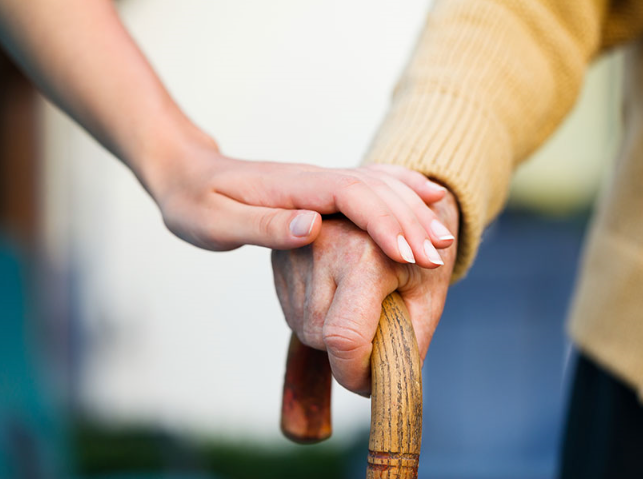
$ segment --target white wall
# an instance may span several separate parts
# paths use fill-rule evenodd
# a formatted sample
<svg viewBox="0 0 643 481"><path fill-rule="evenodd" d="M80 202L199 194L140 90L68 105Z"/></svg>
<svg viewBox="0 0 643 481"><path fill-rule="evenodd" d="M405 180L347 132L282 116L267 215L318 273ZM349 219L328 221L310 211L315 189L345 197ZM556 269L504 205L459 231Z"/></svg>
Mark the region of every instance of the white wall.
<svg viewBox="0 0 643 481"><path fill-rule="evenodd" d="M163 227L158 211L128 171L49 105L44 107L46 232L50 254L60 265L69 262L76 271L80 292L80 314L86 328L87 348L81 386L85 407L112 422L142 420L206 435L229 434L278 437L278 418L288 332L273 289L268 250L247 247L230 253L208 253L173 238ZM409 54L428 9L427 0L188 0L126 0L119 3L124 20L184 110L217 139L225 153L241 158L315 163L326 166L356 166L386 109L392 88ZM368 427L370 403L335 386L334 419L338 437Z"/></svg>

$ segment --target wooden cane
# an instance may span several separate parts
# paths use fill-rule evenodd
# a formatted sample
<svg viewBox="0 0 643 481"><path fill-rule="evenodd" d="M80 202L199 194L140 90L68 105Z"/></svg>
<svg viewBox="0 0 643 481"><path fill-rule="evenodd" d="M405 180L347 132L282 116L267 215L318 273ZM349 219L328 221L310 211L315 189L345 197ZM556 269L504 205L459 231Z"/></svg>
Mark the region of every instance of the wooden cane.
<svg viewBox="0 0 643 481"><path fill-rule="evenodd" d="M421 364L415 336L408 312L399 294L393 293L384 300L379 325L374 339L371 360L372 387L371 402L371 425L366 478L388 479L417 478L422 428L422 397ZM293 334L288 356L282 408L281 428L285 435L294 441L311 443L328 438L331 433L330 404L330 367L325 353L303 346Z"/></svg>
<svg viewBox="0 0 643 481"><path fill-rule="evenodd" d="M329 438L332 433L331 414L331 370L326 352L313 349L302 344L294 333L291 338L288 354L282 401L281 429L285 436L296 442L306 444L319 442Z"/></svg>

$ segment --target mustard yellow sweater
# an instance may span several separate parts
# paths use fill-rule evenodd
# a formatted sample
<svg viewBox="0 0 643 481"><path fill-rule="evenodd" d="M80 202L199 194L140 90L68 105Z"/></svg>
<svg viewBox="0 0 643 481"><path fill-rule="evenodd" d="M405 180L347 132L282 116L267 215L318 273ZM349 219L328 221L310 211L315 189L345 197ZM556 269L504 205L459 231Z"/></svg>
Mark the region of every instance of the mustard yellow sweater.
<svg viewBox="0 0 643 481"><path fill-rule="evenodd" d="M643 33L643 1L591 0L442 0L431 12L411 59L395 89L391 108L379 130L366 157L366 162L395 163L417 170L444 183L458 198L462 219L458 254L454 277L461 278L473 262L484 227L500 212L507 198L511 176L515 167L544 142L572 107L579 92L588 63L603 49L634 39ZM618 303L629 302L628 320L619 321L619 304L606 302L595 316L610 314L609 321L579 319L596 309L583 299L590 299L611 280L593 280L577 298L576 317L571 324L572 337L582 349L643 394L643 283L643 253L643 234L627 247L633 249L641 276L625 276L616 287L632 293ZM642 197L621 199L621 203L640 202L638 223L643 224L643 201ZM585 269L584 276L603 277L602 267ZM614 262L631 262L630 257L604 253ZM586 265L600 254L586 254ZM621 270L609 275L623 278ZM643 149L639 163L643 166ZM623 251L627 248L611 246ZM642 176L639 181L643 192Z"/></svg>

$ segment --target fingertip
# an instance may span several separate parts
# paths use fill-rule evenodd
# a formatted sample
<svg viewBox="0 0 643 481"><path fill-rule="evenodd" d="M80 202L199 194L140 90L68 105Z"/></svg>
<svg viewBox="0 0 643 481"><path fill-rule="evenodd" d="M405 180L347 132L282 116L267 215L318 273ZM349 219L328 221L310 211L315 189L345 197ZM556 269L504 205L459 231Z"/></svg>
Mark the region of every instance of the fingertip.
<svg viewBox="0 0 643 481"><path fill-rule="evenodd" d="M446 194L447 190L442 186L432 181L429 180L424 183L424 200L430 203L436 202L442 199Z"/></svg>
<svg viewBox="0 0 643 481"><path fill-rule="evenodd" d="M379 222L372 222L366 226L366 230L372 239L387 257L398 263L410 263L414 262L413 253L407 241L402 234L403 230L399 223L390 215L379 217ZM408 252L405 248L408 247Z"/></svg>
<svg viewBox="0 0 643 481"><path fill-rule="evenodd" d="M240 245L248 244L255 245L277 250L286 250L298 248L313 242L320 232L321 217L318 212L307 210L281 209L246 205L231 201L227 222L217 222L217 229L221 238L224 234L228 243L236 242Z"/></svg>
<svg viewBox="0 0 643 481"><path fill-rule="evenodd" d="M426 239L423 244L423 250L426 257L430 264L425 267L432 268L436 268L444 265L444 262L440 255L437 251L435 247L430 240Z"/></svg>
<svg viewBox="0 0 643 481"><path fill-rule="evenodd" d="M438 183L428 179L426 183L429 189L442 195L446 194L447 189L443 186Z"/></svg>
<svg viewBox="0 0 643 481"><path fill-rule="evenodd" d="M320 214L314 211L297 211L289 224L289 228L291 236L300 240L309 240L316 237L319 233L321 226L321 218Z"/></svg>
<svg viewBox="0 0 643 481"><path fill-rule="evenodd" d="M287 250L300 248L310 244L315 241L321 231L321 215L313 211L292 211L291 213L283 212L291 218L287 218L285 224L286 232L280 235L276 233L272 238L257 243L257 245L261 245L279 250Z"/></svg>
<svg viewBox="0 0 643 481"><path fill-rule="evenodd" d="M418 250L413 248L407 239L403 234L399 234L391 239L387 238L383 240L377 239L373 239L378 246L389 259L401 264L417 264L418 262L422 263L422 258L417 255Z"/></svg>
<svg viewBox="0 0 643 481"><path fill-rule="evenodd" d="M432 243L436 249L444 249L448 248L454 244L454 239L442 240L444 239L437 239L432 236L431 235L431 239Z"/></svg>
<svg viewBox="0 0 643 481"><path fill-rule="evenodd" d="M431 239L434 245L439 248L444 248L449 247L455 241L455 237L438 219L433 219L429 227L429 231Z"/></svg>
<svg viewBox="0 0 643 481"><path fill-rule="evenodd" d="M412 250L408 242L403 235L399 234L397 237L397 242L399 253L405 262L412 264L416 263L416 260Z"/></svg>
<svg viewBox="0 0 643 481"><path fill-rule="evenodd" d="M313 242L317 238L321 232L322 224L322 217L319 213L314 211L310 211L313 215L313 220L311 226L310 231L307 238L309 242Z"/></svg>

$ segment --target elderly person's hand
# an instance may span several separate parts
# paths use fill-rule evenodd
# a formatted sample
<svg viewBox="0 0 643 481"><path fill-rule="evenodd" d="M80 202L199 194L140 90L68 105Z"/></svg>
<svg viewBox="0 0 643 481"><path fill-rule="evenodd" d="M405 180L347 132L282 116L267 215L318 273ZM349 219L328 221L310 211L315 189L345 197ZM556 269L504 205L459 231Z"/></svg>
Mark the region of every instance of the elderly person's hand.
<svg viewBox="0 0 643 481"><path fill-rule="evenodd" d="M272 259L276 289L288 324L303 343L314 348L327 351L333 373L338 382L349 390L365 395L370 392L370 373L369 364L373 341L381 311L381 303L389 293L398 290L407 305L415 331L421 356L423 361L442 312L456 255L456 242L441 251L444 266L430 270L416 265L397 263L386 256L366 233L346 219L324 220L320 235L310 246L288 251L273 251ZM454 234L458 231L459 211L454 197L449 193L444 199L431 207L438 217Z"/></svg>

